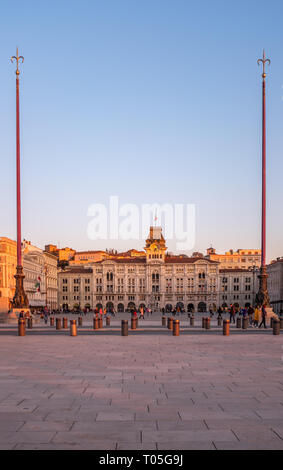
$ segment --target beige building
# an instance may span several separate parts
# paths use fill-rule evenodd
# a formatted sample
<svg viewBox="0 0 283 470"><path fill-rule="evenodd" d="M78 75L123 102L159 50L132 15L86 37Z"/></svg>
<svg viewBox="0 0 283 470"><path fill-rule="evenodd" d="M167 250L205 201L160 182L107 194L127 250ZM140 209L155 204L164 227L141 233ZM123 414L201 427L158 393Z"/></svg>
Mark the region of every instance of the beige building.
<svg viewBox="0 0 283 470"><path fill-rule="evenodd" d="M243 307L251 305L254 305L256 293L258 292L259 282L258 276L259 272L259 268L254 268L250 269L219 269L219 306L228 307L232 304L238 307Z"/></svg>
<svg viewBox="0 0 283 470"><path fill-rule="evenodd" d="M67 309L86 308L93 309L93 272L92 268L82 266L80 267L69 267L58 272L58 307L61 309Z"/></svg>
<svg viewBox="0 0 283 470"><path fill-rule="evenodd" d="M43 250L31 244L31 242L24 239L22 244L23 262L23 269L25 277L24 280L24 289L27 295L29 302L29 306L32 308L38 308L45 307L46 303L46 282L45 261L44 257Z"/></svg>
<svg viewBox="0 0 283 470"><path fill-rule="evenodd" d="M218 254L215 249L211 247L212 248L207 249L207 254L204 258L219 262L219 269L248 269L254 266L259 268L261 264L261 249L238 249L235 253L232 249L227 252L223 254Z"/></svg>
<svg viewBox="0 0 283 470"><path fill-rule="evenodd" d="M44 258L44 267L46 279L46 299L45 304L49 310L56 309L58 308L58 288L57 265L57 256L45 251L43 252Z"/></svg>
<svg viewBox="0 0 283 470"><path fill-rule="evenodd" d="M268 276L267 280L268 286L268 290L270 298L270 302L273 309L274 313L279 314L283 309L283 256L271 262L267 267L267 272Z"/></svg>
<svg viewBox="0 0 283 470"><path fill-rule="evenodd" d="M167 256L165 242L162 233L161 227L151 227L149 236L142 257L139 251L137 256L116 256L87 264L80 267L70 267L58 273L59 287L59 307L72 309L78 306L82 308L87 307L94 308L99 307L121 311L142 306L158 309L163 307L169 310L178 307L187 311L191 310L202 311L218 306L218 263L212 260L196 257Z"/></svg>

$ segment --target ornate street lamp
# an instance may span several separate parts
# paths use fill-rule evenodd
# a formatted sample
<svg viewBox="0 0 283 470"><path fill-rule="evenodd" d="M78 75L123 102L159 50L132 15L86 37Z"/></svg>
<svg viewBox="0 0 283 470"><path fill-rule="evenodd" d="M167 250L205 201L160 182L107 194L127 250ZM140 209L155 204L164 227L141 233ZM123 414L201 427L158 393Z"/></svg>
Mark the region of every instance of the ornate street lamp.
<svg viewBox="0 0 283 470"><path fill-rule="evenodd" d="M29 304L27 296L24 290L23 282L24 278L22 261L21 240L21 203L20 180L20 128L19 105L19 76L20 72L18 67L20 59L24 63L24 58L18 55L18 47L17 50L17 55L10 58L12 63L15 59L17 63L16 76L16 170L17 200L17 263L15 279L16 279L16 287L14 296L13 301L13 307L17 309L28 308Z"/></svg>

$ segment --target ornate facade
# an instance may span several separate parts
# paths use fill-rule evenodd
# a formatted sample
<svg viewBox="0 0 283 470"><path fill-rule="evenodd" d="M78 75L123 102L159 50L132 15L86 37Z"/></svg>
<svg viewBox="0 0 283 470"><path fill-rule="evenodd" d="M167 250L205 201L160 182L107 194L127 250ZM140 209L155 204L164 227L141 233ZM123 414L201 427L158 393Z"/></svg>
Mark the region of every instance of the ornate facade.
<svg viewBox="0 0 283 470"><path fill-rule="evenodd" d="M91 308L100 307L122 311L143 306L155 309L165 308L169 310L178 307L185 310L205 311L209 308L216 308L218 301L218 280L219 276L218 263L212 260L197 257L175 256L167 256L165 242L162 233L161 227L151 227L149 236L147 240L143 257L139 252L138 256L118 256L74 268L70 267L58 273L59 287L59 307L72 309L78 307L82 308L87 307Z"/></svg>

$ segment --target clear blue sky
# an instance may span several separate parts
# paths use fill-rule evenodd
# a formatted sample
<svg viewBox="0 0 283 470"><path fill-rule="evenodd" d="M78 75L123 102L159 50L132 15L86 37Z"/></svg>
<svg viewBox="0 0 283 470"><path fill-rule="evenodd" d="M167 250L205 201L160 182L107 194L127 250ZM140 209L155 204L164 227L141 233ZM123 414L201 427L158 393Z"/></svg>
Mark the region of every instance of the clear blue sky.
<svg viewBox="0 0 283 470"><path fill-rule="evenodd" d="M54 243L79 249L142 247L144 242L95 242L87 239L87 207L93 203L108 203L109 196L118 195L121 203L195 203L197 210L196 250L204 251L211 243L218 251L241 248L260 247L261 72L256 62L261 56L263 47L272 62L267 72L267 114L268 120L267 145L268 167L268 259L283 255L282 237L283 107L283 55L282 0L199 1L179 0L134 0L27 1L1 2L0 29L0 103L1 180L0 191L1 210L0 235L15 238L15 66L10 63L10 57L15 54L17 45L26 62L21 66L21 124L23 236L39 246Z"/></svg>

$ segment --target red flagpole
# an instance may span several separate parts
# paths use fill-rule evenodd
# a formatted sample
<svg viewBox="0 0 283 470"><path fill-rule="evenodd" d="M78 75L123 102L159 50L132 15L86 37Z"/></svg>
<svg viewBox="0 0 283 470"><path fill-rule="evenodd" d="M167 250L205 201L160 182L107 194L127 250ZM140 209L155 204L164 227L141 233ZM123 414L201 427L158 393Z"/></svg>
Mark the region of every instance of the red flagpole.
<svg viewBox="0 0 283 470"><path fill-rule="evenodd" d="M265 74L263 74L262 93L262 246L261 265L266 267L266 114L265 91Z"/></svg>
<svg viewBox="0 0 283 470"><path fill-rule="evenodd" d="M17 265L22 266L21 240L21 195L20 174L20 119L19 112L20 114L19 107L19 78L17 74L16 81L16 174L17 196Z"/></svg>
<svg viewBox="0 0 283 470"><path fill-rule="evenodd" d="M270 60L265 58L265 51L263 51L263 58L258 60L258 64L262 63L263 68L262 79L262 192L261 237L261 265L259 277L259 290L255 300L256 304L262 306L262 305L269 306L269 298L267 286L267 278L268 276L266 270L266 88L265 77L266 79L265 67L266 63L270 64Z"/></svg>
<svg viewBox="0 0 283 470"><path fill-rule="evenodd" d="M24 58L22 56L18 56L18 47L17 50L17 55L12 57L10 61L16 60L17 64L16 75L16 172L17 202L17 265L15 277L16 281L16 286L14 298L13 303L14 308L26 308L29 306L29 302L24 290L23 282L24 278L22 262L21 237L21 196L20 173L20 118L19 95L19 74L20 74L18 66L20 60L24 61Z"/></svg>

